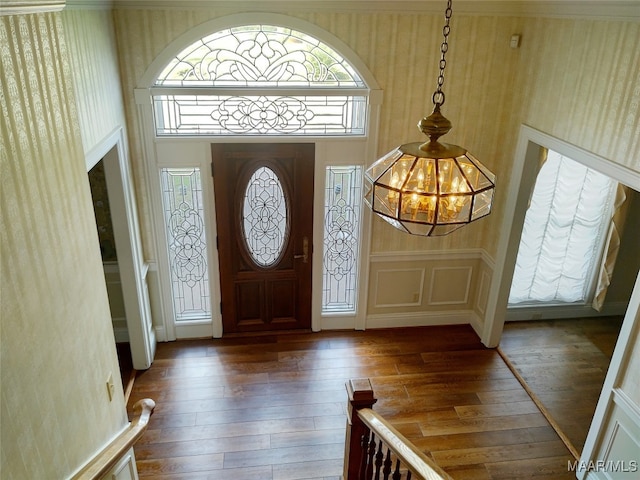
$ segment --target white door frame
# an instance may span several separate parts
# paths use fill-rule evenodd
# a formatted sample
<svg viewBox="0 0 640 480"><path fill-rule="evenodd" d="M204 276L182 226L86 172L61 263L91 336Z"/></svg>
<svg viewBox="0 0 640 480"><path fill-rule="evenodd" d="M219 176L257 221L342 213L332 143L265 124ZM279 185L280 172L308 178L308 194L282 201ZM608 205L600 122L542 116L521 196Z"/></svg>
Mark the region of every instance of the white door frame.
<svg viewBox="0 0 640 480"><path fill-rule="evenodd" d="M495 347L499 343L506 318L508 297L510 289L526 211L539 167L540 149L544 147L551 149L640 192L640 173L572 145L526 125L521 125L509 186L508 196L502 223L504 227L498 242L498 247L485 316L484 326L480 340L488 347Z"/></svg>
<svg viewBox="0 0 640 480"><path fill-rule="evenodd" d="M640 322L640 272L634 287L602 389L581 455L577 474L577 478L581 480L585 478L613 478L608 474L601 471L596 473L588 471L590 465L597 461L614 462L622 459L607 458L615 450L614 443L626 442L615 437L623 430L635 431L635 443L639 442L638 435L640 428L640 406L631 399L620 386L629 363L634 345L638 349ZM626 469L634 468L630 461L635 460L635 476L638 470L638 457L624 459ZM625 412L621 416L616 410L621 410ZM633 433L628 437L633 438ZM607 470L606 466L601 470Z"/></svg>
<svg viewBox="0 0 640 480"><path fill-rule="evenodd" d="M127 153L123 129L118 127L85 156L87 172L101 160L103 160L117 253L129 339L134 370L143 370L150 367L155 354L156 339L152 324L149 296L146 278L148 268L143 259L140 232L130 166Z"/></svg>
<svg viewBox="0 0 640 480"><path fill-rule="evenodd" d="M539 167L540 149L545 146L640 192L640 173L579 148L523 124L521 128L510 181L507 203L502 223L505 227L499 239L498 250L481 340L487 347L494 347L499 343L506 316L508 298L527 206ZM627 416L638 421L640 407L634 404L618 386L625 374L640 324L640 273L639 271L607 374L582 453L579 465L589 465L590 461L602 460L601 456L608 451L614 439L611 413L617 405L631 414ZM577 478L602 478L583 469L577 472Z"/></svg>

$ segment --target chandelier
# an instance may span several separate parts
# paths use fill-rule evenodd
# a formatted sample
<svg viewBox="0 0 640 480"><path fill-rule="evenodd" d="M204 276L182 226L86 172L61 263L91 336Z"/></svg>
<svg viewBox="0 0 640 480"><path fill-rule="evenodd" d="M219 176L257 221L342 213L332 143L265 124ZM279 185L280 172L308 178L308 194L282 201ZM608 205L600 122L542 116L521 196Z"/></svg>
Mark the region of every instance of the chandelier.
<svg viewBox="0 0 640 480"><path fill-rule="evenodd" d="M398 229L411 234L425 236L438 236L450 233L464 225L490 214L495 186L495 175L464 148L439 142L439 138L450 131L452 123L441 114L440 107L444 104L445 96L442 87L444 83L445 55L448 50L449 25L452 12L452 1L448 0L445 13L444 38L441 48L440 71L437 82L437 90L432 94L433 112L418 123L418 127L430 140L425 143L418 142L401 145L377 160L365 171L365 201L376 214Z"/></svg>

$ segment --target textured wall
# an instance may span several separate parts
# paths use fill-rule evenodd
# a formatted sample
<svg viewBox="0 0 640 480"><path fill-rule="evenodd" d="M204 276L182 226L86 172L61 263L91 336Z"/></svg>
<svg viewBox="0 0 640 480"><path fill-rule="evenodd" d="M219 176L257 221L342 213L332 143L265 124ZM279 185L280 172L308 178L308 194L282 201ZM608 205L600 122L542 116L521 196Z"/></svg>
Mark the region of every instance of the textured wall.
<svg viewBox="0 0 640 480"><path fill-rule="evenodd" d="M80 127L84 152L87 153L116 128L124 126L125 122L113 25L111 10L75 10L66 8L61 14L67 42L68 55L74 83Z"/></svg>
<svg viewBox="0 0 640 480"><path fill-rule="evenodd" d="M640 102L640 26L637 22L457 15L454 12L444 90L448 98L442 111L453 123L453 130L442 140L465 146L498 175L496 204L492 215L447 237L431 239L412 237L396 231L380 220L374 220L373 252L434 250L483 247L491 256L495 255L501 224L511 166L520 124L524 123L601 155L615 162L640 170L640 158L636 153L640 136L638 106ZM432 109L431 96L435 87L442 30L442 15L370 13L325 13L289 12L294 16L313 23L337 36L356 52L372 72L384 92L379 141L379 155L402 143L421 140L422 135L414 125ZM132 153L142 214L147 230L150 226L148 201L145 197L140 138L134 114L133 90L147 67L172 40L202 22L233 12L203 8L191 10L174 9L167 10L116 10L115 20L132 143ZM509 40L512 33L522 34L521 49L510 49ZM150 237L145 235L145 250L152 256Z"/></svg>
<svg viewBox="0 0 640 480"><path fill-rule="evenodd" d="M118 367L104 279L85 165L61 13L0 17L0 69L2 73L0 104L2 109L1 166L2 174L0 238L1 242L2 328L1 347L2 407L1 449L2 477L9 479L65 479L124 426L127 420L122 390L118 388L113 402L109 403L105 383L110 372L118 383Z"/></svg>

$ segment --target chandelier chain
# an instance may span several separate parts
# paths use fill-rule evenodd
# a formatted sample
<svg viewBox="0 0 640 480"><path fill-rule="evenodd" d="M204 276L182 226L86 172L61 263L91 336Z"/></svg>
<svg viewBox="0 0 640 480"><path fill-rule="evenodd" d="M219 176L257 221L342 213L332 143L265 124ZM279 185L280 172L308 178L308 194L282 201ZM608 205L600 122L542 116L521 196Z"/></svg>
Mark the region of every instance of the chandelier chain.
<svg viewBox="0 0 640 480"><path fill-rule="evenodd" d="M444 104L445 98L444 92L441 91L444 83L444 72L446 65L446 59L445 57L448 50L448 38L450 31L450 20L452 13L452 0L448 0L445 12L445 23L442 30L444 38L440 48L441 56L439 66L440 69L437 81L437 88L432 97L432 101L437 108Z"/></svg>

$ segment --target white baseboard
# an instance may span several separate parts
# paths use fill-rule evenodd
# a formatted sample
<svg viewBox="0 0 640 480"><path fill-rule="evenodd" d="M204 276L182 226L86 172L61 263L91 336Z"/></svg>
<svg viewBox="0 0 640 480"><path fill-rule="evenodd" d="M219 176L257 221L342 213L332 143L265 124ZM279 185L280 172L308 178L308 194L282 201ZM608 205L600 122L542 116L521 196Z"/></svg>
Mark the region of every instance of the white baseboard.
<svg viewBox="0 0 640 480"><path fill-rule="evenodd" d="M114 327L114 334L116 343L129 343L129 333L127 328L125 327Z"/></svg>
<svg viewBox="0 0 640 480"><path fill-rule="evenodd" d="M167 341L166 331L164 326L154 326L156 337L157 342L167 342L168 340Z"/></svg>
<svg viewBox="0 0 640 480"><path fill-rule="evenodd" d="M355 329L355 323L356 317L354 316L349 317L341 316L332 316L322 316L320 321L321 325L321 330L351 330Z"/></svg>
<svg viewBox="0 0 640 480"><path fill-rule="evenodd" d="M624 302L609 303L603 307L602 311L598 312L588 305L549 306L511 307L507 309L506 321L548 320L553 319L578 318L605 316L624 315L627 309L628 303Z"/></svg>
<svg viewBox="0 0 640 480"><path fill-rule="evenodd" d="M427 312L405 313L377 314L368 315L366 319L366 328L391 328L421 326L456 325L461 324L471 324L474 328L479 327L481 321L473 311L469 310L463 310L459 311L447 311Z"/></svg>

